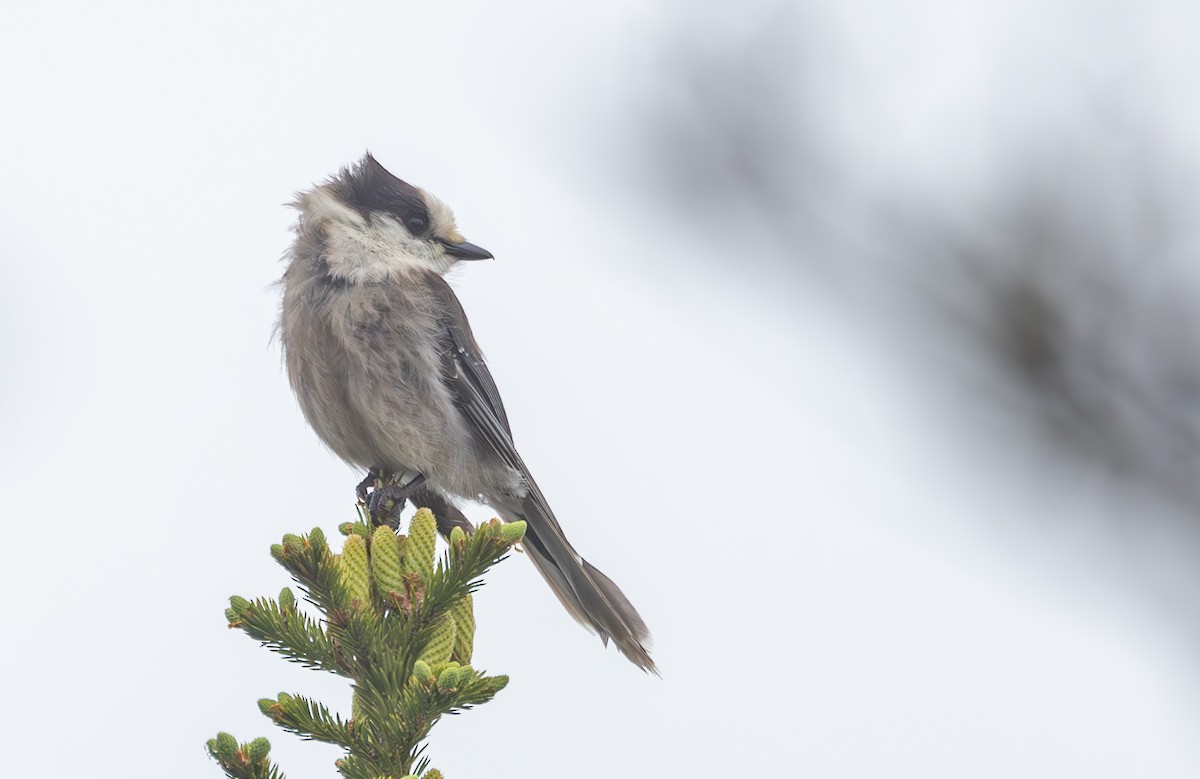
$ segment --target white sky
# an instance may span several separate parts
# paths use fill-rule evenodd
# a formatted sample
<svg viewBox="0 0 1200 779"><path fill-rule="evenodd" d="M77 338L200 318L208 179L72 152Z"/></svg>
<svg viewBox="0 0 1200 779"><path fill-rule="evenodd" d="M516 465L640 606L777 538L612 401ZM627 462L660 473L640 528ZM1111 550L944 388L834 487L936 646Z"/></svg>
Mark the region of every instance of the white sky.
<svg viewBox="0 0 1200 779"><path fill-rule="evenodd" d="M276 731L254 703L283 689L346 702L345 684L286 664L223 625L227 595L275 594L287 581L266 551L283 534L350 520L355 474L328 454L302 421L270 340L292 193L370 150L398 176L434 191L454 207L465 235L498 258L460 270L454 279L505 398L519 444L575 545L623 586L652 628L663 679L646 678L575 625L521 558L498 567L478 601L477 664L513 679L496 701L436 727L429 754L447 776L1131 776L1200 775L1195 642L1128 585L1143 576L1177 577L1195 592L1191 561L1160 554L1168 542L1091 533L1094 517L1151 505L1070 474L1046 475L1036 454L1010 453L1004 479L979 473L904 398L910 382L864 324L821 293L735 278L734 262L624 190L618 151L602 127L669 27L669 6L517 3L14 3L0 13L3 125L0 147L0 475L0 581L10 598L1 655L0 772L12 776L219 776L202 744L219 730L268 738L290 778L332 776L335 751ZM1043 19L1036 3L914 4L910 16L862 1L825 15L859 66L846 78L875 116L905 116L905 93L952 135L972 126L952 108L995 84L1023 29L1038 29L1034 59L1051 60L1082 18L1112 12L1115 22L1062 55L1089 68L1136 28L1146 80L1169 97L1186 85L1181 4L1060 3ZM844 135L844 152L899 175L937 177L937 138L897 120L892 137ZM831 118L853 126L845 104ZM1054 516L1046 533L1030 517Z"/></svg>

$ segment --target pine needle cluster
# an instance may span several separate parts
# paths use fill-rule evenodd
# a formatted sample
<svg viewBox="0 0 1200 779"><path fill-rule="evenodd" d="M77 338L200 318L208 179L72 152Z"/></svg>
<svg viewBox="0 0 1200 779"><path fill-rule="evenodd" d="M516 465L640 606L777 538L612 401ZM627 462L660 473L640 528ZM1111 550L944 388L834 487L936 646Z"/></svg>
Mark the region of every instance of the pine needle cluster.
<svg viewBox="0 0 1200 779"><path fill-rule="evenodd" d="M436 523L432 513L423 508L415 514L406 537L385 526L373 527L364 512L359 521L340 526L346 538L341 554L332 553L320 528L304 536L288 535L270 549L273 557L292 575L307 601L322 614L319 620L300 612L292 589L284 588L277 599L232 597L226 613L228 623L294 663L348 677L354 686L351 718L344 719L316 700L286 693L259 701L259 709L280 727L303 738L337 744L347 752L335 765L345 779L441 779L441 773L429 767L422 743L440 717L489 701L509 680L504 676L487 676L471 667L475 624L471 594L482 584L479 578L523 537L525 524L492 521L467 534L455 527L444 556L435 559ZM232 779L284 779L281 771L269 761L269 743L263 737L242 745L226 732L207 742L208 752Z"/></svg>

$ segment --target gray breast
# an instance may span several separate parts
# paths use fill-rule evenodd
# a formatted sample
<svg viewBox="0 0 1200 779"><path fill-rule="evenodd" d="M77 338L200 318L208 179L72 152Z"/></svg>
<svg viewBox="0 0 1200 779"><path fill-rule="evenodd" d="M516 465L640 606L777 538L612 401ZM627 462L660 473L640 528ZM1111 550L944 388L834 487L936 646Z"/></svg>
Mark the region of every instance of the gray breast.
<svg viewBox="0 0 1200 779"><path fill-rule="evenodd" d="M350 402L345 380L349 372L349 356L336 337L330 325L329 310L337 290L295 262L284 278L285 289L279 329L283 346L288 377L305 417L321 439L336 455L353 464L369 468L374 455L368 430Z"/></svg>
<svg viewBox="0 0 1200 779"><path fill-rule="evenodd" d="M476 493L480 467L475 446L442 376L444 347L436 302L417 277L354 285L338 283L321 272L292 274L291 269L285 280L285 300L281 327L289 376L306 418L326 444L342 458L363 468L381 466L394 471L418 471L451 493L470 496Z"/></svg>

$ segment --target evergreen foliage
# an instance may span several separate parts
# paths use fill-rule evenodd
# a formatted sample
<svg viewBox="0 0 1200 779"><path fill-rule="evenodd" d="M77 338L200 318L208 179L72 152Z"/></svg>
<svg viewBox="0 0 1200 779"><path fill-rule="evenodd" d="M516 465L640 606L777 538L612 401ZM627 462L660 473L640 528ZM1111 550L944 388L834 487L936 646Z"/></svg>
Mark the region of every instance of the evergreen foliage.
<svg viewBox="0 0 1200 779"><path fill-rule="evenodd" d="M293 577L307 601L322 614L317 620L299 611L293 590L285 587L277 599L232 597L225 613L231 628L237 628L290 661L350 678L354 687L351 717L345 720L318 701L286 693L259 701L259 709L280 727L303 738L341 745L348 753L335 764L345 779L441 779L440 772L429 768L422 743L440 717L488 701L507 684L507 676L487 676L471 667L475 625L471 593L483 584L479 578L523 537L525 524L490 521L469 534L455 527L444 556L435 558L436 522L430 510L420 509L413 518L406 537L386 526L374 527L362 510L359 521L339 527L346 538L341 554L332 553L320 528L305 536L285 535L270 553ZM206 744L210 755L232 779L283 779L283 773L268 760L269 744L263 737L242 745L223 732Z"/></svg>

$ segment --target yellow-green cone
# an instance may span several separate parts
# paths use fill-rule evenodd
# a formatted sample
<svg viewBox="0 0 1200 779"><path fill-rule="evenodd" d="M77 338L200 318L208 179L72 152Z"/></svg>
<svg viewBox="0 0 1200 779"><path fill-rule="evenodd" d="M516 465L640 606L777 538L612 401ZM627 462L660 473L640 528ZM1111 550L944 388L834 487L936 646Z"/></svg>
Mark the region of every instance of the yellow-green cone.
<svg viewBox="0 0 1200 779"><path fill-rule="evenodd" d="M238 750L238 745L235 738L231 734L224 732L220 732L216 738L209 741L208 746L210 751L221 759L227 761L232 761L235 757Z"/></svg>
<svg viewBox="0 0 1200 779"><path fill-rule="evenodd" d="M457 683L455 686L462 688L475 678L476 672L470 665L462 665L457 670Z"/></svg>
<svg viewBox="0 0 1200 779"><path fill-rule="evenodd" d="M371 527L363 522L346 522L338 525L339 532L344 536L348 536L352 534L361 535L365 537L370 537L372 532Z"/></svg>
<svg viewBox="0 0 1200 779"><path fill-rule="evenodd" d="M526 530L526 523L523 521L514 521L516 522L505 523L500 526L499 533L501 538L509 544L514 544L522 540Z"/></svg>
<svg viewBox="0 0 1200 779"><path fill-rule="evenodd" d="M430 581L434 568L434 555L436 543L436 521L431 511L422 507L413 517L404 551L404 570L418 573L424 581Z"/></svg>
<svg viewBox="0 0 1200 779"><path fill-rule="evenodd" d="M357 535L350 535L346 540L343 551L339 558L340 576L352 601L358 601L360 608L368 608L370 604L370 586L368 570L368 557L365 539Z"/></svg>
<svg viewBox="0 0 1200 779"><path fill-rule="evenodd" d="M446 662L450 657L455 644L456 628L454 618L447 612L437 619L432 626L432 635L418 659L433 667Z"/></svg>
<svg viewBox="0 0 1200 779"><path fill-rule="evenodd" d="M459 685L459 668L451 665L442 670L438 678L438 686L440 690L447 691L457 689Z"/></svg>
<svg viewBox="0 0 1200 779"><path fill-rule="evenodd" d="M414 664L413 673L413 677L419 684L426 685L432 684L437 679L429 664L422 660L417 660Z"/></svg>
<svg viewBox="0 0 1200 779"><path fill-rule="evenodd" d="M380 526L375 531L372 537L370 553L370 572L377 591L385 597L390 593L404 594L405 590L402 573L399 542L395 532L385 526Z"/></svg>
<svg viewBox="0 0 1200 779"><path fill-rule="evenodd" d="M473 596L469 594L453 605L450 613L454 620L456 631L453 653L453 658L461 663L468 663L472 660L473 644L473 639L475 631L475 620L473 612Z"/></svg>
<svg viewBox="0 0 1200 779"><path fill-rule="evenodd" d="M259 737L250 742L246 746L246 754L251 760L258 761L264 760L268 756L270 748L270 742L265 738Z"/></svg>
<svg viewBox="0 0 1200 779"><path fill-rule="evenodd" d="M230 596L230 607L225 610L225 616L229 622L237 622L246 612L250 608L251 604L247 599L239 596Z"/></svg>

